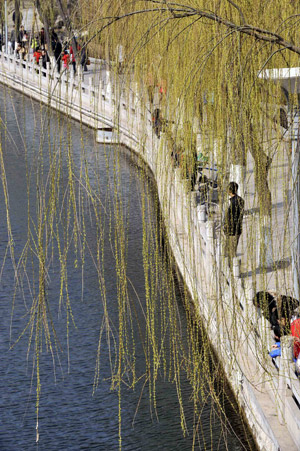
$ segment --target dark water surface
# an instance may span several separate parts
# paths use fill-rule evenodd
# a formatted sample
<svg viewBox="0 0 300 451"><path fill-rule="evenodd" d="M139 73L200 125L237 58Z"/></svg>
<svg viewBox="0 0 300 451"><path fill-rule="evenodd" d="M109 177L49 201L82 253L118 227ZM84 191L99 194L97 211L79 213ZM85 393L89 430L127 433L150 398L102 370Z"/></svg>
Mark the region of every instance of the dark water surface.
<svg viewBox="0 0 300 451"><path fill-rule="evenodd" d="M70 121L18 94L0 87L1 137L16 263L21 262L16 280L9 248L3 184L0 190L0 260L1 270L0 293L0 379L1 383L0 410L0 450L117 450L119 446L118 392L112 389L108 341L104 332L102 341L99 384L93 395L93 389L99 336L103 322L103 293L99 288L99 275L96 262L97 239L103 232L102 248L105 258L99 273L105 277L105 290L112 331L118 343L118 298L114 244L116 235L115 212L116 199L122 202L121 209L125 225L127 245L126 257L128 278L134 287L128 286L130 302L136 312L133 317L137 377L142 377L133 390L129 389L130 377L124 369L122 389L122 450L190 450L193 444L193 404L190 399L191 389L186 377L182 371L181 389L189 434L184 437L181 429L176 387L161 371L156 384L157 413L149 401L149 386L144 384L145 362L141 337L145 332L145 323L139 304L145 305L145 279L143 265L143 225L141 209L143 195L147 181L143 174L121 153L119 166L115 167L115 150L95 144L93 132L77 123ZM36 410L36 361L34 357L36 328L31 329L29 314L38 289L37 238L37 197L45 190L45 201L49 200L49 166L57 164L56 175L60 185L57 200L57 216L60 220L55 233L61 234L61 248L70 248L67 258L68 293L72 311L72 318L68 306L65 287L61 288L59 254L57 243L54 238L49 243L47 255L47 299L59 344L56 352L52 333L53 357L46 344L45 335L41 334L42 348L40 358L41 392L39 414L40 444L35 444ZM217 408L208 395L204 404L195 449L243 450L251 448L254 444L246 439L240 419L229 402L223 403L228 419L219 413ZM82 235L86 236L85 267L82 273L80 259L76 269L72 230L74 219L70 201L70 189L66 190L68 169L67 152L72 148L78 214L85 218L84 227L81 220ZM147 222L155 226L156 219L153 196L145 194ZM97 191L97 208L101 217L101 227L96 227L96 217L87 195L89 188ZM186 317L177 287L178 312L183 342L186 338ZM89 174L90 187L80 178L86 167ZM112 346L111 359L113 366L115 353ZM115 185L114 177L117 172L120 177ZM159 278L166 280L168 276L160 273ZM30 245L26 254L24 250L27 241ZM43 236L50 235L49 225ZM28 211L31 219L28 227ZM60 299L61 289L65 297Z"/></svg>

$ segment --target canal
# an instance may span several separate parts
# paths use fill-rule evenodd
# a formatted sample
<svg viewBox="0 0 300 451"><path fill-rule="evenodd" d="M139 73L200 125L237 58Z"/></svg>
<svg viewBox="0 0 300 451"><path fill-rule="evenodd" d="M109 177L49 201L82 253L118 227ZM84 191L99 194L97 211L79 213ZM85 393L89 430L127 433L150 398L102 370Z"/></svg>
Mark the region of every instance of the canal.
<svg viewBox="0 0 300 451"><path fill-rule="evenodd" d="M234 450L255 449L218 364L212 357L207 340L186 311L189 296L176 278L166 255L167 246L163 239L163 229L158 212L156 193L152 183L145 172L134 165L126 153L117 148L96 144L93 131L7 88L0 87L1 138L2 148L0 203L1 212L0 229L0 351L1 355L0 450L117 450L121 442L123 450ZM37 410L39 439L36 444Z"/></svg>

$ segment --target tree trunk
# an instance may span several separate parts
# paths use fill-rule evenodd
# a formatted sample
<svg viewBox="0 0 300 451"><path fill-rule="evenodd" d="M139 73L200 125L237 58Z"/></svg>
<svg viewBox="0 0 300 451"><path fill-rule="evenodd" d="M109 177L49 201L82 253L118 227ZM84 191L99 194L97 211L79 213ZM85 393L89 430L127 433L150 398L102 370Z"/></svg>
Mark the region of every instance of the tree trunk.
<svg viewBox="0 0 300 451"><path fill-rule="evenodd" d="M258 266L264 270L270 267L274 264L273 256L272 235L271 219L272 203L271 192L268 185L268 173L271 163L271 159L262 151L253 151L252 147L251 153L255 161L254 173L255 181L255 187L258 198L259 208L259 220L258 227L259 245Z"/></svg>
<svg viewBox="0 0 300 451"><path fill-rule="evenodd" d="M271 159L261 150L257 156L257 152L251 153L255 161L254 173L255 179L255 185L258 198L259 202L259 210L261 216L271 216L272 203L271 194L268 184L268 173L271 162Z"/></svg>
<svg viewBox="0 0 300 451"><path fill-rule="evenodd" d="M20 3L20 0L15 0L15 38L16 42L18 42L19 36L19 31L21 23Z"/></svg>
<svg viewBox="0 0 300 451"><path fill-rule="evenodd" d="M40 0L35 0L35 6L42 21L44 26L45 34L45 38L47 45L48 52L51 56L53 54L51 45L50 32L50 28L49 21L47 16L44 12L41 6Z"/></svg>
<svg viewBox="0 0 300 451"><path fill-rule="evenodd" d="M70 43L72 43L73 51L76 58L77 56L77 44L72 28L70 20L69 15L65 13L61 0L57 0L58 7L63 20L68 32L69 36Z"/></svg>

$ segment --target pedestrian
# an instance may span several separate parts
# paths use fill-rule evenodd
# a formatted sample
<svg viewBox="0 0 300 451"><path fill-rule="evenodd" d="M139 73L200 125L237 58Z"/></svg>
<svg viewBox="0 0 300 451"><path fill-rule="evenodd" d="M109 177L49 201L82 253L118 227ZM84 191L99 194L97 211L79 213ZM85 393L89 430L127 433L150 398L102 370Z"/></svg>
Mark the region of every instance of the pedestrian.
<svg viewBox="0 0 300 451"><path fill-rule="evenodd" d="M87 55L86 44L84 43L81 49L81 65L84 71L88 71L87 64L88 59Z"/></svg>
<svg viewBox="0 0 300 451"><path fill-rule="evenodd" d="M76 60L75 55L73 49L74 48L70 45L69 49L70 61L73 67L73 71L75 77L76 74Z"/></svg>
<svg viewBox="0 0 300 451"><path fill-rule="evenodd" d="M39 61L41 57L42 54L39 48L40 47L36 47L35 51L33 55L33 57L35 60L37 65L39 65Z"/></svg>
<svg viewBox="0 0 300 451"><path fill-rule="evenodd" d="M42 65L43 69L47 70L47 63L51 62L50 61L49 55L48 54L46 50L44 49L43 48L41 57L42 59ZM46 76L46 74L47 73L43 72L43 75Z"/></svg>
<svg viewBox="0 0 300 451"><path fill-rule="evenodd" d="M230 265L232 264L232 260L236 255L239 239L242 232L242 225L244 210L244 201L241 197L237 195L238 187L238 183L231 181L228 186L229 202L229 206L226 212L223 230L225 235L225 256L229 258Z"/></svg>
<svg viewBox="0 0 300 451"><path fill-rule="evenodd" d="M28 41L29 37L27 32L25 30L22 40L21 44L24 48L25 47L28 45Z"/></svg>
<svg viewBox="0 0 300 451"><path fill-rule="evenodd" d="M21 25L18 35L18 39L17 41L18 43L22 43L25 32L24 27L25 26Z"/></svg>
<svg viewBox="0 0 300 451"><path fill-rule="evenodd" d="M38 46L39 48L38 40L36 36L32 36L31 42L31 46L33 53Z"/></svg>
<svg viewBox="0 0 300 451"><path fill-rule="evenodd" d="M11 32L10 38L11 44L12 53L16 52L15 51L15 47L16 35L14 27Z"/></svg>
<svg viewBox="0 0 300 451"><path fill-rule="evenodd" d="M8 40L8 45L7 50L9 55L11 55L13 52L12 48L12 44L11 40Z"/></svg>
<svg viewBox="0 0 300 451"><path fill-rule="evenodd" d="M146 80L146 84L148 95L149 101L152 106L154 99L154 95L156 83L155 75L153 74L153 70L150 70L147 75Z"/></svg>
<svg viewBox="0 0 300 451"><path fill-rule="evenodd" d="M62 45L58 38L57 34L53 31L52 34L52 48L56 62L57 68L58 73L60 73L61 66L62 50Z"/></svg>
<svg viewBox="0 0 300 451"><path fill-rule="evenodd" d="M63 56L62 55L63 64L65 69L69 69L69 66L70 56L67 50L65 50Z"/></svg>
<svg viewBox="0 0 300 451"><path fill-rule="evenodd" d="M124 50L123 45L119 44L118 43L116 50L117 55L118 71L121 75L123 69L124 63Z"/></svg>
<svg viewBox="0 0 300 451"><path fill-rule="evenodd" d="M160 109L158 108L156 108L152 116L152 123L155 134L158 138L160 138L160 134L162 130L162 119L160 113Z"/></svg>
<svg viewBox="0 0 300 451"><path fill-rule="evenodd" d="M44 27L42 27L39 35L40 45L42 49L45 48L45 32Z"/></svg>

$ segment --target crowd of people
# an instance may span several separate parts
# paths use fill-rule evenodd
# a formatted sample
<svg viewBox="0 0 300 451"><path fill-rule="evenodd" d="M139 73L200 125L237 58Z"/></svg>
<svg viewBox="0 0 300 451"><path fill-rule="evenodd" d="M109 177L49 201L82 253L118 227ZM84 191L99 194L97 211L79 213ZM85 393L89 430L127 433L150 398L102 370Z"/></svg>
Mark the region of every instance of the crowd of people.
<svg viewBox="0 0 300 451"><path fill-rule="evenodd" d="M49 51L44 28L42 27L38 33L31 35L29 35L22 25L17 36L16 35L15 28L12 29L7 47L10 54L16 53L17 57L25 61L34 62L39 66L41 65L44 69L47 69L47 63L50 63ZM89 61L85 44L80 45L76 40L72 43L59 38L58 34L53 29L50 38L50 43L57 71L60 74L62 65L67 72L71 67L74 75L77 73L76 63L80 63L84 71L88 70L87 66ZM76 42L76 51L74 51L75 44Z"/></svg>

